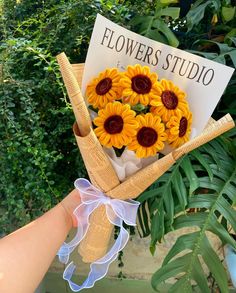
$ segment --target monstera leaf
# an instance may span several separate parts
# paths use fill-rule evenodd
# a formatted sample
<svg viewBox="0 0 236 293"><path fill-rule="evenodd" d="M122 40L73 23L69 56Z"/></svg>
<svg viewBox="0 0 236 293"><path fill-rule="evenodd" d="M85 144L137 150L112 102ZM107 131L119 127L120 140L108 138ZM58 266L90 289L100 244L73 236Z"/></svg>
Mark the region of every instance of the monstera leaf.
<svg viewBox="0 0 236 293"><path fill-rule="evenodd" d="M135 16L130 22L131 25L137 27L139 33L147 37L152 39L163 43L168 44L174 47L178 47L179 42L175 35L169 27L167 22L165 21L165 17L173 19L177 19L179 17L180 9L179 7L165 7L172 3L176 3L176 1L156 1L156 9L153 15L141 16Z"/></svg>
<svg viewBox="0 0 236 293"><path fill-rule="evenodd" d="M211 7L212 9L213 10L218 11L221 6L221 1L219 0L206 0L208 1L202 0L197 0L193 5L186 16L187 22L188 31L191 31L193 27L197 25L201 22L204 17L207 7Z"/></svg>
<svg viewBox="0 0 236 293"><path fill-rule="evenodd" d="M177 161L177 162L171 169L158 179L158 180L149 190L145 192L138 198L141 203L141 207L138 216L141 229L140 234L144 237L151 234L151 239L150 250L154 255L157 241L161 242L162 239L165 234L174 229L173 224L175 215L186 210L189 196L199 187L199 180L196 173L191 164L190 156L186 156ZM210 176L212 176L212 172L208 165L207 160L200 155L197 150L194 154L202 163L208 171Z"/></svg>
<svg viewBox="0 0 236 293"><path fill-rule="evenodd" d="M233 207L236 203L236 166L235 162L236 156L235 129L226 136L223 136L194 151L177 162L170 171L162 176L151 189L142 194L139 198L142 204L139 214L140 225L141 229L140 233L144 236L151 234L150 252L154 253L157 241L161 241L170 230L177 230L184 227L195 227L195 230L179 237L165 258L161 268L152 276L152 287L158 291L159 285L173 276L176 280L168 292L192 292L194 286L198 286L201 292L210 292L206 271L210 272L222 292L228 292L228 281L225 269L220 258L209 240L209 231L217 236L223 245L227 243L236 249L236 243L229 233L236 232L236 211Z"/></svg>

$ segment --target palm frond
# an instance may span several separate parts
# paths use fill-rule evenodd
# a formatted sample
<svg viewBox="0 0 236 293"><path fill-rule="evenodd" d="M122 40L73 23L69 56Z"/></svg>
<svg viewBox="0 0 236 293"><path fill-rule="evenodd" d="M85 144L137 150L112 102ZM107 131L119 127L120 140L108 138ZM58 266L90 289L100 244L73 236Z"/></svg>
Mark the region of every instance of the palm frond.
<svg viewBox="0 0 236 293"><path fill-rule="evenodd" d="M181 181L186 183L186 178L189 182L192 171L198 178L197 184L193 183L190 195L185 206L185 211L178 214L174 213L173 217L172 228L176 230L185 227L197 227L197 231L186 234L179 237L165 258L161 268L153 275L152 282L153 288L158 291L159 284L173 277L177 278L176 282L171 288L169 292L193 292L192 287L197 285L202 292L209 292L207 280L203 267L204 263L215 279L222 293L228 292L228 282L226 272L221 260L212 246L208 238L208 231L214 233L221 241L223 245L227 243L236 248L236 242L231 236L228 230L231 229L236 233L236 211L233 207L236 201L236 176L235 151L235 144L230 144L234 151L230 151L225 140L230 138L225 137L213 141L191 154L191 164L184 162L185 158L174 168L181 169L184 163L190 171L186 177L182 177ZM159 195L159 201L164 201L164 197L169 198L171 194L173 201L177 201L175 197L173 200L173 194L178 192L176 183L171 183L172 192L168 194ZM167 181L162 180L162 190L167 185ZM178 175L173 175L179 180L182 173ZM183 199L177 196L179 203ZM168 212L163 205L164 213ZM165 224L164 219L164 227L168 229ZM168 176L173 176L171 172ZM185 189L184 196L187 194ZM181 256L177 255L181 252Z"/></svg>

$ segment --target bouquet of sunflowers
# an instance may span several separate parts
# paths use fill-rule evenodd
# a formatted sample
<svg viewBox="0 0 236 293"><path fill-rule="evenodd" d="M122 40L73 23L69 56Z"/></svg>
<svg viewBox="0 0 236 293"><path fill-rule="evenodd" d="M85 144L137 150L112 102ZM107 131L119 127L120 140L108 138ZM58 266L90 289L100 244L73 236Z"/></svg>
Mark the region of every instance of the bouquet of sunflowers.
<svg viewBox="0 0 236 293"><path fill-rule="evenodd" d="M67 281L73 291L79 291L85 288L91 288L95 282L105 276L111 262L115 260L128 241L128 234L123 226L123 222L129 225L135 225L135 218L139 203L132 200L144 191L173 165L180 157L234 127L234 122L229 114L217 121L212 120L200 135L196 136L192 123L197 114L193 110L186 94L180 87L171 80L159 79L157 73L151 71L149 66L129 65L121 71L116 66L110 67L98 61L100 70L89 80L83 65L71 65L64 52L57 56L61 72L75 116L76 122L73 126L73 131L91 182L83 179L76 180L75 187L79 190L82 204L73 212L78 219L78 228L74 239L70 242L63 245L57 254L62 262L67 263L71 252L78 246L83 261L90 264L90 273L84 283L80 286L71 281L75 266L72 262L66 267L63 277ZM108 248L114 225L120 227L120 234L109 251ZM97 39L98 33L95 38L103 53L103 40L109 36L104 35L102 41ZM83 94L80 89L82 75L86 82ZM139 43L137 57L140 52L141 45ZM95 55L91 64L98 60ZM105 28L105 32L113 30ZM100 25L97 29L100 33Z"/></svg>
<svg viewBox="0 0 236 293"><path fill-rule="evenodd" d="M115 68L105 70L89 82L86 89L86 99L81 93L79 84L82 72L81 66L72 66L63 52L57 58L75 116L76 122L73 127L75 137L91 181L93 185L87 182L76 181L75 185L80 192L82 203L75 211L75 215L78 216L78 231L75 238L69 244L65 243L58 253L61 261L67 263L71 252L79 245L79 251L84 262L90 263L91 270L88 278L80 287L71 281L75 267L74 263L69 264L64 273L63 278L68 281L72 290L77 292L85 288L91 288L95 282L105 276L111 262L115 260L119 251L123 249L129 239L121 222L134 226L138 203L130 200L135 198L144 191L177 161L182 156L235 126L230 114L228 114L216 122L212 121L201 135L191 139L191 131L192 115L184 92L171 81L163 79L159 81L156 73L151 73L149 68L138 64L134 66L128 66L126 71L120 72ZM119 170L107 151L112 148L116 149L114 153L119 157L127 149L132 152L137 160L146 160L153 156L153 160L129 171L121 181L119 174ZM121 233L112 248L107 252L110 239L114 225L119 226ZM165 155L158 159L156 154L163 151ZM134 157L129 154L125 159L133 161ZM87 202L83 202L83 196L89 198ZM84 214L87 207L90 211ZM127 219L131 214L133 219Z"/></svg>

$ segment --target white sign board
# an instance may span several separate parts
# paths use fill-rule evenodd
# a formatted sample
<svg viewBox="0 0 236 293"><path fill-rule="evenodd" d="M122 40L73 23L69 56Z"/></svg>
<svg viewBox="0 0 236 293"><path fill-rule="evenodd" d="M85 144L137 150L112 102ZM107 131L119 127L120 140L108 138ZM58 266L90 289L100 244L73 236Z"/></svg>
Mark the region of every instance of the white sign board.
<svg viewBox="0 0 236 293"><path fill-rule="evenodd" d="M147 38L130 31L114 23L98 14L95 23L87 55L83 77L82 90L83 94L85 94L86 85L102 71L106 68L116 67L122 71L129 65L141 64L142 65L148 65L152 71L158 73L159 79L163 78L171 80L180 88L187 93L187 98L193 117L193 123L192 128L195 129L194 135L200 134L206 125L222 95L233 73L234 69L224 65L172 47Z"/></svg>

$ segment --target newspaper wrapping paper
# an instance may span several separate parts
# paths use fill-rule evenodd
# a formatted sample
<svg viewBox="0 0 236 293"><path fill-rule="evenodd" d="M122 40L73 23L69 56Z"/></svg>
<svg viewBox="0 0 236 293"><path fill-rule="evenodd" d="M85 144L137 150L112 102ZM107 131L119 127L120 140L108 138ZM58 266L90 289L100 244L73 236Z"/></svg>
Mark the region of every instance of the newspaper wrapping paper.
<svg viewBox="0 0 236 293"><path fill-rule="evenodd" d="M150 165L133 175L121 184L118 184L106 192L110 197L124 199L136 197L156 180L173 165L178 158L199 146L209 141L217 136L234 127L234 123L230 115L227 115L215 123L212 123L200 136L195 138L183 146ZM88 135L84 136L81 136L81 131L76 123L73 128L77 143L85 163L89 175L92 182L95 181L95 186L102 190L105 190L96 184L101 178L106 178L107 186L112 180L111 172L104 172L101 170L108 170L108 166L112 169L111 165L91 128ZM79 251L83 258L83 262L92 262L103 256L108 246L110 237L113 227L107 219L104 207L102 206L97 209L91 216L90 227L86 236L81 243ZM101 157L107 158L107 166L103 169L101 169ZM61 58L66 58L65 54L60 54L58 60L61 70L64 71L64 69L61 65ZM75 77L76 73L75 66L72 68L68 60L70 68L68 71ZM66 87L68 86L66 82L69 78L65 78L63 72L62 74ZM79 116L78 110L73 113ZM81 76L77 76L77 80L81 80ZM98 158L98 162L96 165L96 158ZM76 121L78 121L79 117L76 117ZM85 113L81 113L82 117ZM92 152L96 157L92 156Z"/></svg>
<svg viewBox="0 0 236 293"><path fill-rule="evenodd" d="M119 184L119 180L109 160L103 151L101 146L94 133L91 129L91 122L88 110L80 91L79 82L81 82L82 73L81 66L76 66L76 70L74 72L72 66L64 53L60 53L57 57L61 72L74 113L78 127L74 126L74 132L81 137L80 141L81 147L84 150L82 154L84 162L92 184L102 191L106 192ZM92 224L86 236L80 244L79 251L84 262L88 263L100 258L106 253L113 227L113 226L108 220L106 214L105 206L99 206L91 216L91 222ZM93 243L93 238L96 232L103 236L97 237L95 246ZM107 174L109 174L109 180L106 179ZM93 220L95 219L99 219L99 221ZM84 136L87 139L83 139Z"/></svg>
<svg viewBox="0 0 236 293"><path fill-rule="evenodd" d="M74 210L74 214L77 220L77 232L74 238L68 243L64 243L57 253L61 262L67 264L69 260L69 256L86 235L89 227L90 216L99 206L104 205L106 209L106 213L110 223L120 228L120 232L112 248L101 258L92 263L91 262L89 275L82 285L78 285L71 280L71 279L76 268L76 265L72 262L70 262L63 273L63 277L68 283L72 291L77 292L81 291L83 289L93 287L95 282L106 275L110 264L117 258L119 252L124 248L127 243L129 238L129 234L123 226L123 220L127 225L136 226L136 218L139 202L132 200L127 200L125 201L108 197L102 192L91 184L88 180L80 178L75 181L75 188L80 192L81 204Z"/></svg>
<svg viewBox="0 0 236 293"><path fill-rule="evenodd" d="M91 125L91 121L90 116L88 110L81 93L80 87L76 78L73 72L73 71L72 67L64 53L57 55L58 64L59 63L60 64L61 72L67 91L75 116L77 122L80 126L80 132L82 136L83 136L87 135L90 129Z"/></svg>

